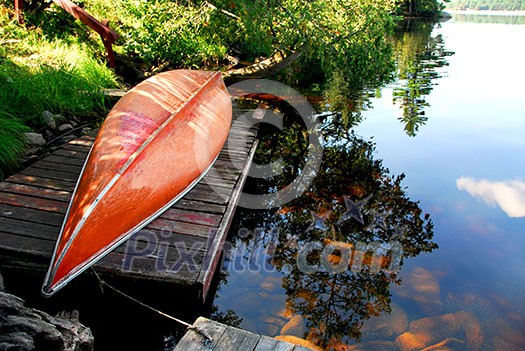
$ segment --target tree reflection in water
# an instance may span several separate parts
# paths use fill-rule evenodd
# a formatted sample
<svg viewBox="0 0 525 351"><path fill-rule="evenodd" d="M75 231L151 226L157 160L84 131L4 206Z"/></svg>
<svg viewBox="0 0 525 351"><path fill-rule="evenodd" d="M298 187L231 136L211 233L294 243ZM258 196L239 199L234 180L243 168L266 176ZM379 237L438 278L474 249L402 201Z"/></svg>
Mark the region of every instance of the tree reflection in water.
<svg viewBox="0 0 525 351"><path fill-rule="evenodd" d="M409 199L402 185L403 175L391 176L380 160L374 158L375 144L363 139L347 128L347 123L340 114L325 115L321 125L325 135L323 161L318 174L303 195L290 203L273 210L253 210L239 209L231 233L238 233L229 241L247 247L247 256L260 254L262 246L265 252L266 267L253 267L277 270L282 275L282 286L286 292L286 308L289 314L300 314L306 322L306 338L320 346L327 347L360 339L360 329L365 319L390 311L390 285L402 283L396 274L404 259L438 248L433 241L433 225L429 215L424 214L418 203ZM284 187L300 173L306 157L307 140L298 121L286 113L284 119L285 130L264 129L256 156L256 163L268 164L280 158L284 165L281 175L250 182L244 190L254 193L266 193Z"/></svg>
<svg viewBox="0 0 525 351"><path fill-rule="evenodd" d="M394 36L394 50L396 59L397 75L399 80L394 87L394 103L398 104L402 110L402 116L398 119L405 125L405 132L410 136L415 136L420 126L426 124L428 118L425 113L425 109L429 104L426 99L433 89L437 79L441 77L438 69L449 64L445 58L454 54L454 53L445 49L444 41L441 35L431 36L435 24L431 22L412 21L405 23L404 31L398 31Z"/></svg>

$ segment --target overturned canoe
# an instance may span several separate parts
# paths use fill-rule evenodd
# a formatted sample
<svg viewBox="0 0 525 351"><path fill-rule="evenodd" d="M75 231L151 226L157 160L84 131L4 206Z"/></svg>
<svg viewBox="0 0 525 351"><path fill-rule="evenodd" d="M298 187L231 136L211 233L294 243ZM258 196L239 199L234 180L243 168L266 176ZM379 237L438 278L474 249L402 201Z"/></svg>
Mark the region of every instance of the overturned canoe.
<svg viewBox="0 0 525 351"><path fill-rule="evenodd" d="M231 122L232 111L230 98L219 72L178 70L159 74L141 83L127 93L109 113L97 136L75 188L55 249L43 287L43 295L52 295L69 281L100 259L150 222L177 201L201 179L213 164L226 140Z"/></svg>

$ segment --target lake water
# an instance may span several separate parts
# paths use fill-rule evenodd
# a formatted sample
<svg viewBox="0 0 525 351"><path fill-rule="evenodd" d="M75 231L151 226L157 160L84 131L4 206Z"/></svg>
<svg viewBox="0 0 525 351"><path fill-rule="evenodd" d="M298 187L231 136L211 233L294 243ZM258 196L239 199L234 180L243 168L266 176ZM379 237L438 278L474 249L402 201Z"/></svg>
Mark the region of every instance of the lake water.
<svg viewBox="0 0 525 351"><path fill-rule="evenodd" d="M377 350L420 349L438 344L453 350L525 350L525 163L525 24L490 23L489 18L455 17L433 28L430 38L435 44L419 72L429 73L427 81L420 82L416 93L410 88L416 71L408 69L404 78L383 89L371 101L371 107L362 112L362 120L354 129L356 136L350 138L346 148L371 140L375 143L372 156L394 175L404 174L403 194L388 196L380 190L384 186L392 192L399 192L390 179L376 189L369 186L374 181L366 177L333 193L329 201L317 200L317 204L302 208L302 234L294 241L283 242L282 233L293 226L299 215L289 216L297 207L281 207L277 214L241 212L233 226L231 240L232 246L215 300L215 317L250 330L272 336L286 334L304 338L327 349ZM331 264L339 262L344 253L342 234L345 225L353 225L352 230L357 231L359 211L351 205L364 200L362 218L370 233L380 238L380 230L390 233L394 224L407 218L423 218L423 213L429 213L433 229L424 229L425 222L404 223L408 226L414 225L415 240L403 242L404 257L400 269L379 274L371 269L346 273L302 274L291 266L301 254L295 250L319 233L321 243L337 242L341 249L328 258ZM381 246L391 266L394 257L386 238ZM345 224L343 194L350 200ZM355 259L358 245L354 240L350 245Z"/></svg>

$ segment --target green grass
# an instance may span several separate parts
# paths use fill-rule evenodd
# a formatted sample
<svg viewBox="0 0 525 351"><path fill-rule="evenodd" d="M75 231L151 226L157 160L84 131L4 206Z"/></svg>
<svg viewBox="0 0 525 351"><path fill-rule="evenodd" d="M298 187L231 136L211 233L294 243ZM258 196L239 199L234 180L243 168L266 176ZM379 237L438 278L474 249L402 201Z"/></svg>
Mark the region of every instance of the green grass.
<svg viewBox="0 0 525 351"><path fill-rule="evenodd" d="M14 167L18 167L19 160L25 149L24 137L24 133L30 129L24 125L17 119L9 115L0 113L0 179L3 179L6 172L13 171Z"/></svg>
<svg viewBox="0 0 525 351"><path fill-rule="evenodd" d="M0 178L14 169L18 163L25 146L23 132L31 129L38 132L45 126L42 116L43 111L50 111L55 114L62 114L66 119L73 117L83 123L96 123L106 115L109 105L103 94L103 88L118 87L117 79L114 73L106 67L106 63L101 58L97 46L66 32L59 36L51 36L39 27L20 26L10 18L8 9L0 1Z"/></svg>

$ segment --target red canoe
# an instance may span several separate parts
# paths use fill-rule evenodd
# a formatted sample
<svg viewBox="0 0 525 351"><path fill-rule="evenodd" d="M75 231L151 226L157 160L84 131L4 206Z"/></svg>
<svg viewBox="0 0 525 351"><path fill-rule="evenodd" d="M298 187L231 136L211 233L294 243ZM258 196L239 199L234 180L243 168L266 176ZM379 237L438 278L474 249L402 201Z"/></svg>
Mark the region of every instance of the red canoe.
<svg viewBox="0 0 525 351"><path fill-rule="evenodd" d="M215 161L228 135L232 113L231 101L220 74L216 72L178 70L159 74L141 83L127 93L110 112L100 130L84 166L75 190L59 236L43 288L44 295L51 295L72 279L111 251L151 221L178 200L200 180Z"/></svg>

